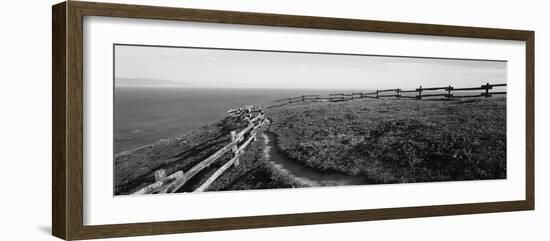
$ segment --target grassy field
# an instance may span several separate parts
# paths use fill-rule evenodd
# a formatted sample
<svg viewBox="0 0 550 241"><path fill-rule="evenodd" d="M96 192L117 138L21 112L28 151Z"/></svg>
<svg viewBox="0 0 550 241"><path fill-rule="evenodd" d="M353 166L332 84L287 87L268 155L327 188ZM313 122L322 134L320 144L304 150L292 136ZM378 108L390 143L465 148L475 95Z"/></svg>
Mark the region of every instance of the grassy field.
<svg viewBox="0 0 550 241"><path fill-rule="evenodd" d="M506 178L506 98L473 99L448 101L384 100L373 99L334 103L311 103L297 104L269 109L265 115L273 121L269 131L277 134L279 147L290 159L315 169L341 172L349 175L365 177L377 183L397 183L464 180L497 179Z"/></svg>
<svg viewBox="0 0 550 241"><path fill-rule="evenodd" d="M382 100L371 99L334 103L303 103L268 109L266 115L271 121L268 131L277 137L277 148L290 160L308 168L328 173L339 173L366 180L370 183L397 183L443 181L494 179L506 178L506 98L473 99L448 101ZM161 141L119 154L115 158L115 194L130 194L154 182L154 170L165 169L168 175L180 170L185 172L227 144L230 138L229 131L245 128L246 122L229 117L174 139ZM230 168L210 186L209 191L283 188L300 187L300 183L273 167L263 154L265 142L259 136L258 141L252 143L241 157L239 166ZM180 191L192 191L207 179L218 168L232 157L229 152L189 181Z"/></svg>

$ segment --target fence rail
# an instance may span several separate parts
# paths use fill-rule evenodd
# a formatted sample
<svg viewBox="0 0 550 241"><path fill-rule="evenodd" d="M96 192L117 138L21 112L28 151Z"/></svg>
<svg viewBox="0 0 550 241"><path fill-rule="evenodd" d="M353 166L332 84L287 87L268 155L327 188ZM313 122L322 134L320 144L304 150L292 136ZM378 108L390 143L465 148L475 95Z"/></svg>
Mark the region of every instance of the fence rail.
<svg viewBox="0 0 550 241"><path fill-rule="evenodd" d="M184 173L183 171L178 171L169 176L165 176L165 171L162 169L155 171L155 182L133 193L134 194L169 193L175 192L185 185L189 180L195 176L202 170L208 167L228 152L232 152L233 157L221 167L202 184L198 188L193 191L200 192L207 190L212 183L228 169L232 166L238 166L240 157L248 146L256 139L258 129L262 127L266 120L263 110L253 106L246 106L243 108L233 109L228 111L230 116L236 116L248 121L248 125L243 129L238 132L234 130L230 132L231 138L230 143L226 145ZM255 117L252 114L256 112L258 112Z"/></svg>
<svg viewBox="0 0 550 241"><path fill-rule="evenodd" d="M438 87L430 87L426 88L421 86L419 88L411 89L400 89L400 88L376 90L375 92L345 93L334 93L324 97L317 95L306 95L295 97L278 99L274 102L279 105L310 101L315 102L338 102L359 99L365 99L367 98L376 99L392 97L399 99L413 99L422 100L423 98L442 97L447 99L460 98L491 97L495 95L501 95L506 94L506 91L497 91L489 92L495 87L506 87L506 84L491 84L487 83L484 85L473 87L456 88L452 86ZM471 95L463 95L453 94L453 92L475 91L481 89L482 93ZM445 91L445 93L433 93L433 91ZM410 95L410 93L418 93L415 95Z"/></svg>
<svg viewBox="0 0 550 241"><path fill-rule="evenodd" d="M228 110L229 116L234 117L239 117L250 114L250 113L261 112L263 111L264 105L263 103L260 103L256 105L247 105L244 107L233 109Z"/></svg>

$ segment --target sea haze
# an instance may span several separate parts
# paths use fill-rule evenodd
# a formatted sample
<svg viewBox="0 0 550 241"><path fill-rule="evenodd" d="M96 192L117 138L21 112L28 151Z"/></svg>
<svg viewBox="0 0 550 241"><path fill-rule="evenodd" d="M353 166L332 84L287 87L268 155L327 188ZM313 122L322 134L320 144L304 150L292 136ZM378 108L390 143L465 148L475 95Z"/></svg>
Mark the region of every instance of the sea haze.
<svg viewBox="0 0 550 241"><path fill-rule="evenodd" d="M254 89L221 89L154 87L127 87L115 86L114 119L114 152L118 153L152 143L161 139L173 138L200 127L221 120L226 116L229 109L262 102L269 105L276 99L280 98L300 96L306 94L315 94L326 95L339 92L334 90L300 90Z"/></svg>

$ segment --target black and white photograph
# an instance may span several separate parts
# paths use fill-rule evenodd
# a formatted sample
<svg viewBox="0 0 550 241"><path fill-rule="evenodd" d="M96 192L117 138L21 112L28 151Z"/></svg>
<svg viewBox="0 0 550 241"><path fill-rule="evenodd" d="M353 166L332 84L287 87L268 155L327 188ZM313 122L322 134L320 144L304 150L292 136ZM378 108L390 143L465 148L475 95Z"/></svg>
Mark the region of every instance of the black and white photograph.
<svg viewBox="0 0 550 241"><path fill-rule="evenodd" d="M124 195L224 191L387 184L402 185L413 183L498 180L507 178L506 136L506 103L507 61L495 59L434 58L422 56L394 56L363 54L208 48L181 46L159 46L115 44L113 48L114 68L114 127L113 140L114 195Z"/></svg>

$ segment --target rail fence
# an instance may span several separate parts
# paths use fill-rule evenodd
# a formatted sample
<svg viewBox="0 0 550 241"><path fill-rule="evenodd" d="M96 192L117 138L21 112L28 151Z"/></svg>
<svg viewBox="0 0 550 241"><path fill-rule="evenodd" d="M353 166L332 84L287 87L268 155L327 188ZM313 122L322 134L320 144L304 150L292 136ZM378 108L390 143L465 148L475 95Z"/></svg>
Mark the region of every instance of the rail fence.
<svg viewBox="0 0 550 241"><path fill-rule="evenodd" d="M413 99L420 100L428 98L437 97L449 99L458 98L468 98L483 97L487 98L496 95L502 95L507 93L504 91L495 91L491 92L489 91L496 87L506 87L506 84L493 84L485 83L487 84L476 87L460 88L456 88L450 85L445 87L434 87L424 88L421 86L415 89L402 89L398 88L394 89L389 89L377 90L372 92L362 93L364 92L350 93L340 93L330 94L325 97L318 95L304 95L296 97L284 98L275 100L275 104L282 105L294 103L311 101L312 102L337 102L369 98L376 99L392 97L398 99ZM456 95L452 93L454 92L477 91L481 89L481 93L476 94ZM445 93L434 93L434 91L442 91Z"/></svg>
<svg viewBox="0 0 550 241"><path fill-rule="evenodd" d="M162 169L155 171L155 182L133 193L135 194L170 193L175 192L185 185L187 182L201 171L209 166L228 152L232 152L232 158L213 173L207 180L194 190L194 192L202 192L208 189L213 182L232 166L238 166L240 157L244 152L246 148L251 143L256 140L258 130L263 126L266 121L265 115L263 111L263 104L254 106L252 105L240 108L229 110L229 116L233 117L242 118L248 122L248 125L243 129L239 131L234 130L230 132L231 138L230 143L220 149L213 154L196 165L184 173L183 171L178 171L166 177L166 171Z"/></svg>

